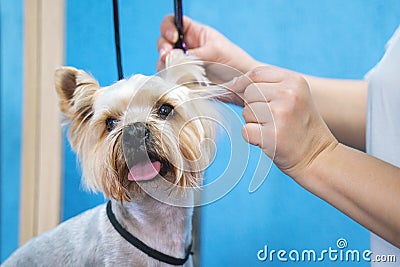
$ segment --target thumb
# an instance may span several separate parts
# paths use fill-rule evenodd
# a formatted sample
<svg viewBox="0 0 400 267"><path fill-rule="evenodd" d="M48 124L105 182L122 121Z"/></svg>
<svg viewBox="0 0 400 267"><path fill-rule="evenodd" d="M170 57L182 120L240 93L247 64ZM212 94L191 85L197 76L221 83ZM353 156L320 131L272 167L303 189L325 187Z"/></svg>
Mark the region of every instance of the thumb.
<svg viewBox="0 0 400 267"><path fill-rule="evenodd" d="M230 81L225 84L226 87L233 92L241 95L242 97L244 92L249 85L253 83L253 81L246 75L248 74L245 74L234 78Z"/></svg>
<svg viewBox="0 0 400 267"><path fill-rule="evenodd" d="M231 93L229 96L230 100L229 101L233 104L240 106L244 106L245 102L244 97L244 92L246 89L252 82L246 75L242 75L242 76L235 77L230 81L223 84L222 86L228 89Z"/></svg>
<svg viewBox="0 0 400 267"><path fill-rule="evenodd" d="M209 54L209 49L206 49L206 46L203 46L195 48L187 50L188 54L195 56L201 60L206 61L210 61L212 59L210 55Z"/></svg>

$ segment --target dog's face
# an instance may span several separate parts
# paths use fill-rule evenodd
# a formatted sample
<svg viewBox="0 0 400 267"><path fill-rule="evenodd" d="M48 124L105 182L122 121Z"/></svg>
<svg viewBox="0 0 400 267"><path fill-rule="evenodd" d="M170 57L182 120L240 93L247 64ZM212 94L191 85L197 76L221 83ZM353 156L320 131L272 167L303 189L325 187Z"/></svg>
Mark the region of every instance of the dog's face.
<svg viewBox="0 0 400 267"><path fill-rule="evenodd" d="M165 71L163 75L149 77L141 75L136 75L127 80L120 81L108 87L100 88L96 80L83 71L68 67L60 68L56 73L56 87L60 100L60 109L69 125L69 140L81 161L83 176L89 189L102 191L108 198L127 201L142 195L141 183L156 183L162 178L174 185L184 187L195 187L200 184L203 171L213 159L215 127L213 102L208 98L217 94L210 88L190 88L176 83L195 82L202 78L202 68L194 64Z"/></svg>

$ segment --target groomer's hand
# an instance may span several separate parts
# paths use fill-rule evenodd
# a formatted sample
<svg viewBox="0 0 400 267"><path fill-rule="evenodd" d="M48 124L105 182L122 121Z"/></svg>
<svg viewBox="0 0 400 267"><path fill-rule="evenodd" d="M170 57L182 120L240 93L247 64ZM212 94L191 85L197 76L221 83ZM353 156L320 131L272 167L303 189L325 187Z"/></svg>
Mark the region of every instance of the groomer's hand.
<svg viewBox="0 0 400 267"><path fill-rule="evenodd" d="M251 69L262 64L255 60L243 50L229 40L223 35L211 27L203 25L187 17L183 17L185 39L188 49L188 53L193 55L204 61L221 63L236 69L236 71L229 71L228 68L221 68L214 64L210 64L206 65L208 78L214 82L226 82L239 74L248 72ZM178 34L174 22L174 17L170 15L164 18L161 24L160 29L161 36L159 37L157 45L160 56L157 66L158 71L163 69L166 56L173 48L174 44L178 39Z"/></svg>
<svg viewBox="0 0 400 267"><path fill-rule="evenodd" d="M264 66L255 68L246 74L232 81L229 86L235 92L243 96L244 102L243 116L246 123L243 127L242 132L244 139L248 142L261 148L274 162L280 169L294 179L307 176L307 171L317 157L324 152L334 148L338 143L319 114L311 96L308 83L301 75L293 72L275 67Z"/></svg>

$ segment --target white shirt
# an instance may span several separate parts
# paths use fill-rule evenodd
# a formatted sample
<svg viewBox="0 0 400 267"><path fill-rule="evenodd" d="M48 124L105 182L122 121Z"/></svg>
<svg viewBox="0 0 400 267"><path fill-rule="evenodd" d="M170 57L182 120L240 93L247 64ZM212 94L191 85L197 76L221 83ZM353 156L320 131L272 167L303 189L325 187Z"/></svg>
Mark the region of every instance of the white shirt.
<svg viewBox="0 0 400 267"><path fill-rule="evenodd" d="M369 83L368 95L366 134L366 149L367 153L396 166L400 167L400 26L387 44L385 54L379 63L368 73L366 77ZM392 266L400 267L400 249L390 244L371 232L371 250L373 253L370 259L374 259L374 255L396 255L397 263L370 262L372 267Z"/></svg>

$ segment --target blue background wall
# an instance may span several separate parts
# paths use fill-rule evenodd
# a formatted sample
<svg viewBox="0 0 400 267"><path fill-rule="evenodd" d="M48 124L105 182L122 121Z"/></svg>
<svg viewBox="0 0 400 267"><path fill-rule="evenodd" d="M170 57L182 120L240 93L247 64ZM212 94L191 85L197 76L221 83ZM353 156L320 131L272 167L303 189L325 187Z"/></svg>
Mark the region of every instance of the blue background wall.
<svg viewBox="0 0 400 267"><path fill-rule="evenodd" d="M0 191L0 263L18 246L19 198L20 175L21 137L22 123L21 119L22 109L22 66L23 8L22 1L18 0L12 1L0 0L0 105Z"/></svg>
<svg viewBox="0 0 400 267"><path fill-rule="evenodd" d="M385 44L400 22L400 2L396 0L378 0L282 1L274 0L252 1L213 1L184 1L184 12L193 18L216 28L261 61L289 68L309 74L330 77L360 79L382 56ZM266 245L272 249L309 249L320 250L335 246L337 238L346 238L350 249L369 249L369 233L353 221L301 188L289 178L273 167L267 179L258 191L249 194L248 187L255 166L252 162L237 186L223 198L203 208L202 243L202 266L255 266L265 264L257 261L256 253ZM113 38L111 1L80 0L66 0L66 63L91 72L99 81L102 86L116 81L116 73ZM153 74L158 56L156 49L159 25L165 14L172 13L172 1L122 1L120 5L122 49L125 77L135 73ZM3 144L19 146L19 133L20 127L11 132L2 129L2 165L7 164L7 172L2 170L2 218L11 218L1 222L2 232L11 232L8 236L2 235L1 248L3 259L16 245L16 232L18 199L6 187L18 188L18 181L9 179L19 175L18 168L8 166L19 165L19 149L11 153L16 160L4 157ZM4 5L2 1L2 78L1 88L2 98L20 87L20 61L21 25L17 23L9 26L16 30L15 47L3 46L5 25L3 21L13 14L12 19L20 23L20 3L13 1ZM62 218L66 219L105 200L101 195L89 195L80 188L80 174L75 157L65 141L64 193L63 197ZM20 95L16 94L14 105L5 105L2 99L2 127L6 119L14 113L20 116ZM223 163L228 148L221 142L216 161L207 174L210 178ZM17 86L4 84L5 69L10 73L17 73ZM367 266L367 264L338 262L322 264L326 266ZM3 14L4 6L10 6L14 13ZM259 151L252 147L252 158L256 159ZM4 57L8 51L14 51L15 57ZM273 262L273 266L291 265L287 263ZM235 138L241 139L239 128ZM301 266L313 266L310 262Z"/></svg>

